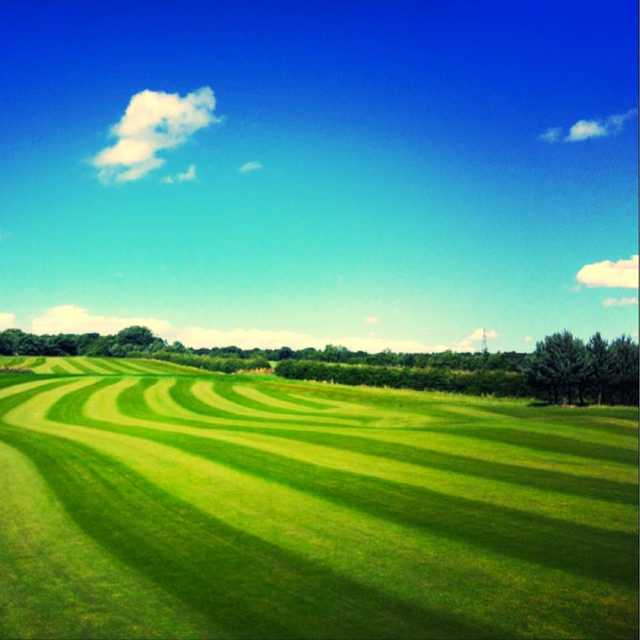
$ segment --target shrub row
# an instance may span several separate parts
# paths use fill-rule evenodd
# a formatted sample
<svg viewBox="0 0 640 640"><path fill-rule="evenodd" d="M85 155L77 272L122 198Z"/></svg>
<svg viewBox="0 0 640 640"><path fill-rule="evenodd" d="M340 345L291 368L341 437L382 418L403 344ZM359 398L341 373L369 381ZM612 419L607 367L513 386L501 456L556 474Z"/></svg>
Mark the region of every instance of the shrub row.
<svg viewBox="0 0 640 640"><path fill-rule="evenodd" d="M424 368L366 366L331 364L314 361L285 360L278 363L275 370L276 374L282 377L292 379L324 381L349 385L365 385L379 387L404 388L418 390L436 390L454 392L472 395L484 395L488 394L496 396L528 397L534 394L522 374L502 371L455 371L438 368Z"/></svg>
<svg viewBox="0 0 640 640"><path fill-rule="evenodd" d="M264 369L270 367L269 362L263 358L244 359L231 357L217 357L203 356L187 353L177 353L161 351L149 353L137 351L128 353L129 357L137 357L160 360L170 362L175 364L188 366L206 370L227 373L232 373L242 370Z"/></svg>

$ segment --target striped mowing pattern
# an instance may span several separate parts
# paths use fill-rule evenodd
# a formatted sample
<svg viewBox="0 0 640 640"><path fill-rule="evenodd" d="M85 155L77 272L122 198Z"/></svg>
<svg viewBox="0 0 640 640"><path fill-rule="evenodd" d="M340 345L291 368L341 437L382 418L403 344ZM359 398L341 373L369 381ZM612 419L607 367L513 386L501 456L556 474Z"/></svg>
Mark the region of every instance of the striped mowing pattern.
<svg viewBox="0 0 640 640"><path fill-rule="evenodd" d="M0 637L277 638L633 638L637 633L637 468L638 426L632 410L537 408L518 402L283 381L267 376L177 375L159 362L126 359L48 358L35 369L60 376L0 376Z"/></svg>
<svg viewBox="0 0 640 640"><path fill-rule="evenodd" d="M81 375L133 374L138 375L154 374L158 375L167 374L181 375L206 373L199 369L158 360L135 358L112 358L77 356L72 357L52 356L0 356L0 368L9 367L27 369L40 374Z"/></svg>

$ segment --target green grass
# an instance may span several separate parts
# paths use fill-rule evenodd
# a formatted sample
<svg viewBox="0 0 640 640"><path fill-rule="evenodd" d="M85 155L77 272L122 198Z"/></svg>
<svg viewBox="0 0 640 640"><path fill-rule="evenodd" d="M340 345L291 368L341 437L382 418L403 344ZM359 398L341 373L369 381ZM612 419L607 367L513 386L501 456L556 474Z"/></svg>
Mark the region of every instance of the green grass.
<svg viewBox="0 0 640 640"><path fill-rule="evenodd" d="M35 374L0 374L0 638L632 638L637 636L638 558L638 428L636 411L626 408L550 408L514 401L285 381L269 376L226 376L161 362L133 359L0 357L0 364L30 368Z"/></svg>

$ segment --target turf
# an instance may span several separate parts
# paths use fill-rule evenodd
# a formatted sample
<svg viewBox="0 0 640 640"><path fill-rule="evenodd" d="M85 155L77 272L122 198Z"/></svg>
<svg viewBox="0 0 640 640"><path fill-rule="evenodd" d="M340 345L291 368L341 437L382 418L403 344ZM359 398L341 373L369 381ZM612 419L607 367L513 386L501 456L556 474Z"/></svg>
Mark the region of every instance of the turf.
<svg viewBox="0 0 640 640"><path fill-rule="evenodd" d="M27 358L0 358L0 364L28 368L36 373L0 375L0 638L31 638L632 638L637 636L638 558L638 428L636 411L623 408L539 408L526 402L284 381L270 376L226 376L149 360L94 358Z"/></svg>

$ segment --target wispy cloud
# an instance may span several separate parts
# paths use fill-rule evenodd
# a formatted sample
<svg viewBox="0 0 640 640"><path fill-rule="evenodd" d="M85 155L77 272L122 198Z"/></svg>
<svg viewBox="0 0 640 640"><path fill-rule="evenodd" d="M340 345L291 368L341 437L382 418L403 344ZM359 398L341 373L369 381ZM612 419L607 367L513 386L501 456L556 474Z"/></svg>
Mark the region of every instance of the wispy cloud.
<svg viewBox="0 0 640 640"><path fill-rule="evenodd" d="M560 140L562 136L562 127L550 127L537 137L541 140L550 143L554 143Z"/></svg>
<svg viewBox="0 0 640 640"><path fill-rule="evenodd" d="M616 298L610 297L604 299L602 303L604 307L622 307L638 305L638 297L626 297Z"/></svg>
<svg viewBox="0 0 640 640"><path fill-rule="evenodd" d="M0 330L3 330L16 327L16 317L14 313L0 312Z"/></svg>
<svg viewBox="0 0 640 640"><path fill-rule="evenodd" d="M163 183L168 184L187 182L196 180L197 176L196 171L196 167L194 164L190 164L186 171L172 175L174 176L169 175L165 176L162 180Z"/></svg>
<svg viewBox="0 0 640 640"><path fill-rule="evenodd" d="M380 322L380 318L379 317L374 315L370 315L365 318L364 321L365 324L372 325L378 324Z"/></svg>
<svg viewBox="0 0 640 640"><path fill-rule="evenodd" d="M164 164L164 159L157 156L157 152L173 148L185 142L192 134L218 120L213 114L216 102L213 92L210 87L204 87L182 97L176 93L172 94L159 91L144 90L132 96L124 114L118 123L111 128L111 135L117 139L115 143L99 152L91 161L97 169L99 178L106 183L115 182L119 183L137 180Z"/></svg>
<svg viewBox="0 0 640 640"><path fill-rule="evenodd" d="M238 170L239 172L244 174L259 171L263 169L263 164L258 161L250 161L243 164Z"/></svg>
<svg viewBox="0 0 640 640"><path fill-rule="evenodd" d="M590 139L607 137L620 133L623 129L627 121L633 119L637 114L637 109L633 108L622 114L614 114L602 119L581 119L577 121L569 127L568 134L563 138L563 127L550 127L537 137L538 139L548 143L553 143L561 141L566 142L581 142Z"/></svg>
<svg viewBox="0 0 640 640"><path fill-rule="evenodd" d="M628 259L622 259L615 262L614 261L606 260L585 265L577 272L576 277L577 282L588 287L619 288L638 288L639 282L638 274L639 264L639 255L637 254Z"/></svg>

